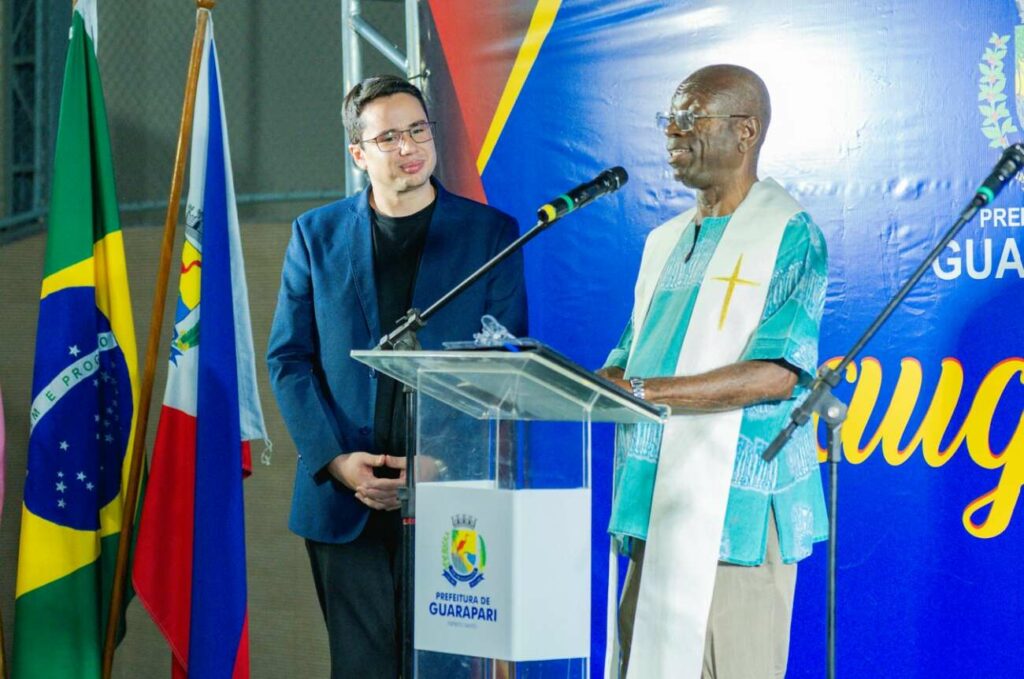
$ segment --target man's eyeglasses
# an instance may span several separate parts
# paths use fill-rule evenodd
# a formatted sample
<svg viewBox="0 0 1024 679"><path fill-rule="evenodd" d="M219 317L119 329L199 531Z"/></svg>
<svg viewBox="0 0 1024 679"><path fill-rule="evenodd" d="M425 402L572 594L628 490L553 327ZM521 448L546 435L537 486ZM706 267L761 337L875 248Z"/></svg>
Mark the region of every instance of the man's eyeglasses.
<svg viewBox="0 0 1024 679"><path fill-rule="evenodd" d="M381 152L392 152L399 149L404 134L408 133L413 142L420 144L429 141L433 138L436 122L430 121L424 121L413 124L410 128L395 130L389 130L369 139L358 141L360 145L368 141L373 141Z"/></svg>
<svg viewBox="0 0 1024 679"><path fill-rule="evenodd" d="M694 129L696 120L702 118L741 118L754 117L749 114L697 114L690 110L677 110L669 113L660 112L656 114L656 123L660 131L667 132L670 124L674 123L677 128L680 132L688 132Z"/></svg>

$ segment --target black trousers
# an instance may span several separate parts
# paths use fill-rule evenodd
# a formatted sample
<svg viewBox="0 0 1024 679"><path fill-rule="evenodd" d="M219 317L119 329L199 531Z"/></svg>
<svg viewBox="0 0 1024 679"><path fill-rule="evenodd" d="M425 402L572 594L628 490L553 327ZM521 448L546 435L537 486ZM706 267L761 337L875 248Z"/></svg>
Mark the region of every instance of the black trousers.
<svg viewBox="0 0 1024 679"><path fill-rule="evenodd" d="M400 606L402 582L401 551L401 520L399 511L384 512L372 510L361 535L351 543L331 544L306 540L316 590L327 628L331 661L331 679L396 679L400 674L401 661L400 628Z"/></svg>

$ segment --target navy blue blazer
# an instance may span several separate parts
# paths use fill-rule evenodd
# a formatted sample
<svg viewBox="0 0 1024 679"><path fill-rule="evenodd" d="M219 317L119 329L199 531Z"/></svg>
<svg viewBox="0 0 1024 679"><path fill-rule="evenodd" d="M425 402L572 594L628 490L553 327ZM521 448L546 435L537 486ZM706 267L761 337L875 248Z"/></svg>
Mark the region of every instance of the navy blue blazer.
<svg viewBox="0 0 1024 679"><path fill-rule="evenodd" d="M355 498L353 492L331 477L324 469L336 455L357 451L373 452L376 376L368 367L351 359L350 350L373 348L398 319L379 319L373 256L368 188L359 194L302 214L294 223L283 266L282 281L267 354L271 382L279 407L297 449L298 457L289 528L298 535L321 542L343 543L358 537L370 510ZM423 310L519 236L515 219L495 209L453 194L436 182L437 201L428 230L413 295L413 307ZM417 336L424 349L439 349L443 341L471 339L480 329L480 316L491 313L516 336L526 335L527 313L522 257L517 253L431 318Z"/></svg>

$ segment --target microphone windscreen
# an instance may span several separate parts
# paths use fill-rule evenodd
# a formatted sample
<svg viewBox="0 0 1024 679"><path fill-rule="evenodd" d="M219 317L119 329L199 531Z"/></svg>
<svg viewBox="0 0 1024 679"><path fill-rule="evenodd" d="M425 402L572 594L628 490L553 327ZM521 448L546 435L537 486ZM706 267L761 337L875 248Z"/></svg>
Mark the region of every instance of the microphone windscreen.
<svg viewBox="0 0 1024 679"><path fill-rule="evenodd" d="M614 191L622 187L628 180L628 174L624 168L620 166L616 166L606 171L610 176L614 184Z"/></svg>

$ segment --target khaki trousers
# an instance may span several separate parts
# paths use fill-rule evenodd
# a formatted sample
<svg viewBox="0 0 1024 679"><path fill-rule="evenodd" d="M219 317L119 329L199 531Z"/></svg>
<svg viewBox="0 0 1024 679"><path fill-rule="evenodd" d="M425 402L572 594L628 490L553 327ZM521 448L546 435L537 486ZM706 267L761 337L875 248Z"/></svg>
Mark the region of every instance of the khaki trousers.
<svg viewBox="0 0 1024 679"><path fill-rule="evenodd" d="M719 562L707 628L701 679L782 679L785 675L788 658L789 636L796 580L796 564L782 564L774 518L769 512L766 556L762 565L750 567ZM628 666L645 545L644 541L637 541L632 555L619 608L620 664L620 677L625 677Z"/></svg>

